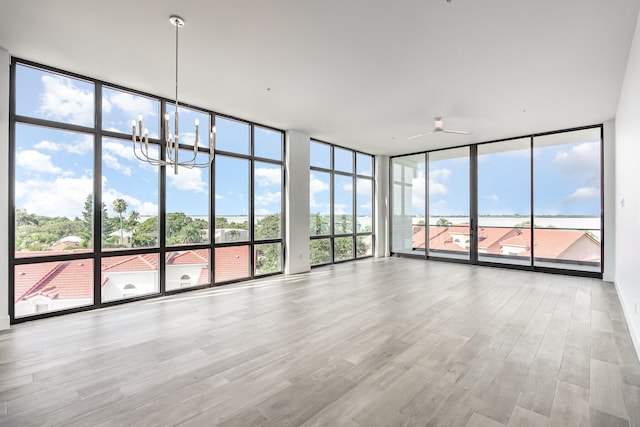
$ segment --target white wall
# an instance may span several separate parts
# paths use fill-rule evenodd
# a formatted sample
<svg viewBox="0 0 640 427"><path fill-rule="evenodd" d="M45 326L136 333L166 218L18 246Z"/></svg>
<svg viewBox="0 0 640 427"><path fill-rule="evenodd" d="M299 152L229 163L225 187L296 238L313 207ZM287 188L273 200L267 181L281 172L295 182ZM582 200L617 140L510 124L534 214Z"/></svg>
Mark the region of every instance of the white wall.
<svg viewBox="0 0 640 427"><path fill-rule="evenodd" d="M375 212L374 210L375 220L374 230L375 236L375 240L374 257L380 257L389 256L390 252L388 243L389 229L389 197L390 193L389 188L389 156L377 155L375 159Z"/></svg>
<svg viewBox="0 0 640 427"><path fill-rule="evenodd" d="M9 329L8 273L9 255L7 238L8 234L9 210L9 129L9 94L10 68L10 55L8 51L0 47L0 174L0 202L0 245L0 330Z"/></svg>
<svg viewBox="0 0 640 427"><path fill-rule="evenodd" d="M290 130L286 132L285 146L286 150L286 166L285 189L287 199L286 208L286 233L285 256L285 274L292 274L310 271L309 247L309 209L310 141L309 136L300 132Z"/></svg>
<svg viewBox="0 0 640 427"><path fill-rule="evenodd" d="M615 261L615 282L624 310L637 353L640 354L640 269L640 184L640 169L639 165L640 155L640 25L637 25L632 45L619 101L615 124L615 187L616 204Z"/></svg>
<svg viewBox="0 0 640 427"><path fill-rule="evenodd" d="M604 261L603 280L611 282L615 280L615 231L616 227L615 214L616 205L615 186L615 120L610 120L604 123L604 148L603 153L604 175L603 183L604 199Z"/></svg>

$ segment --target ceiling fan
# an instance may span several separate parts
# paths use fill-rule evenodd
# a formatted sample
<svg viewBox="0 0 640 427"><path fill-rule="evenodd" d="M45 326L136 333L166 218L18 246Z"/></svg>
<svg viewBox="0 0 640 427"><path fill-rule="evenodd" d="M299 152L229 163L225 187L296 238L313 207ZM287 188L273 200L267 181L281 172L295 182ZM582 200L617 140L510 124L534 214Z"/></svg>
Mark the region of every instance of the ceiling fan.
<svg viewBox="0 0 640 427"><path fill-rule="evenodd" d="M452 130L443 128L443 121L442 117L435 117L435 125L433 130L428 132L412 136L406 139L410 140L435 133L444 133L457 134L468 135L472 133L468 131Z"/></svg>

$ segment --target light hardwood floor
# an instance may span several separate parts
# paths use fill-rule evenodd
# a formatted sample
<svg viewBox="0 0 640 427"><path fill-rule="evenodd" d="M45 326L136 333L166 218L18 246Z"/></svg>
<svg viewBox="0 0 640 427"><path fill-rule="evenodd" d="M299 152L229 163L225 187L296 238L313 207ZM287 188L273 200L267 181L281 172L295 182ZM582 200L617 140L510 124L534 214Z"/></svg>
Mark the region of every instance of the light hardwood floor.
<svg viewBox="0 0 640 427"><path fill-rule="evenodd" d="M277 277L17 325L0 334L0 426L127 426L131 425L238 426L274 425L381 426L427 425L432 426L597 426L640 425L640 369L614 286L599 280L444 263L392 258L354 262L316 269L310 274Z"/></svg>

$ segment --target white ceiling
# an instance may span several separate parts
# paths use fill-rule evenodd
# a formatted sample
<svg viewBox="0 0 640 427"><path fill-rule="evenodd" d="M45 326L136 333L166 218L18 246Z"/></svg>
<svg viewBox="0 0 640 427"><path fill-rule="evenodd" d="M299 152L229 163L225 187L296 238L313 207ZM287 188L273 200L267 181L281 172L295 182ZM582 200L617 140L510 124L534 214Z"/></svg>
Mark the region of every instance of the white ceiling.
<svg viewBox="0 0 640 427"><path fill-rule="evenodd" d="M15 56L172 99L174 87L174 29L168 21L170 14L180 14L187 23L180 33L180 101L275 127L300 131L321 140L376 154L398 154L598 123L614 117L640 4L640 0L451 0L253 0L108 0L0 0L0 45ZM433 129L433 116L443 116L445 128L474 131L471 136L438 134L407 141L407 137Z"/></svg>

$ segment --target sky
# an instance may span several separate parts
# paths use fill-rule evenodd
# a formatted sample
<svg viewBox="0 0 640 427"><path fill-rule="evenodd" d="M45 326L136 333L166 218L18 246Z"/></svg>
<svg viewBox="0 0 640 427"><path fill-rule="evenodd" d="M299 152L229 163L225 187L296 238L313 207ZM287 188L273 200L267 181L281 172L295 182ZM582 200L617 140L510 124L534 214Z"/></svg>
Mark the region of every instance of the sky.
<svg viewBox="0 0 640 427"><path fill-rule="evenodd" d="M570 136L561 143L555 143L543 137L534 138L534 197L535 215L575 215L600 216L600 150L599 129L595 128L590 136L578 131L575 138ZM530 187L531 171L529 142L527 138L520 147L511 147L503 152L505 143L486 144L479 146L478 165L478 215L531 215ZM447 150L437 152L438 159L429 160L429 204L432 216L469 216L469 165L468 148L464 148L465 156L460 156L460 149L450 150L451 156L447 158ZM424 216L426 175L423 155L416 165L411 180L411 210L413 215ZM398 168L393 169L398 176ZM396 175L394 181L400 180Z"/></svg>
<svg viewBox="0 0 640 427"><path fill-rule="evenodd" d="M87 195L92 194L94 174L93 159L96 144L93 133L67 132L18 123L16 131L16 207L31 213L47 216L81 217ZM150 137L158 137L161 104L155 100L104 87L102 103L102 129L123 133L123 139L104 138L102 142L102 196L110 216L116 215L112 208L113 201L120 197L128 203L128 213L135 209L142 217L158 215L159 207L159 168L138 160L133 153L131 140L132 120L143 114L143 127L148 128ZM94 84L18 65L16 79L16 113L21 115L89 127L94 127ZM249 161L219 155L215 165L216 186L215 203L217 215L247 215L249 207ZM168 169L166 188L167 212L181 212L195 216L206 216L209 212L209 168L180 168L177 175ZM254 169L255 183L255 214L260 215L281 212L282 166L266 161L256 161ZM244 122L216 117L216 147L220 150L250 155L250 127ZM199 147L209 147L209 114L179 107L180 142L192 145L195 139L195 118L199 120ZM255 156L282 161L282 133L255 126ZM193 150L180 150L179 159L192 159ZM197 162L208 163L208 154L198 153ZM173 133L173 112L176 107L170 104L170 129Z"/></svg>
<svg viewBox="0 0 640 427"><path fill-rule="evenodd" d="M316 214L329 215L331 208L331 192L334 188L334 220L337 224L341 224L343 215L350 215L354 210L357 217L356 221L362 226L370 225L370 222L363 222L361 217L372 217L372 184L373 180L362 177L355 178L355 210L353 201L354 193L354 173L368 177L373 177L373 157L367 154L359 153L333 146L334 156L333 161L335 172L332 184L330 173L312 169L310 173L310 215ZM331 169L331 145L316 141L310 141L310 163L312 167L327 169Z"/></svg>

